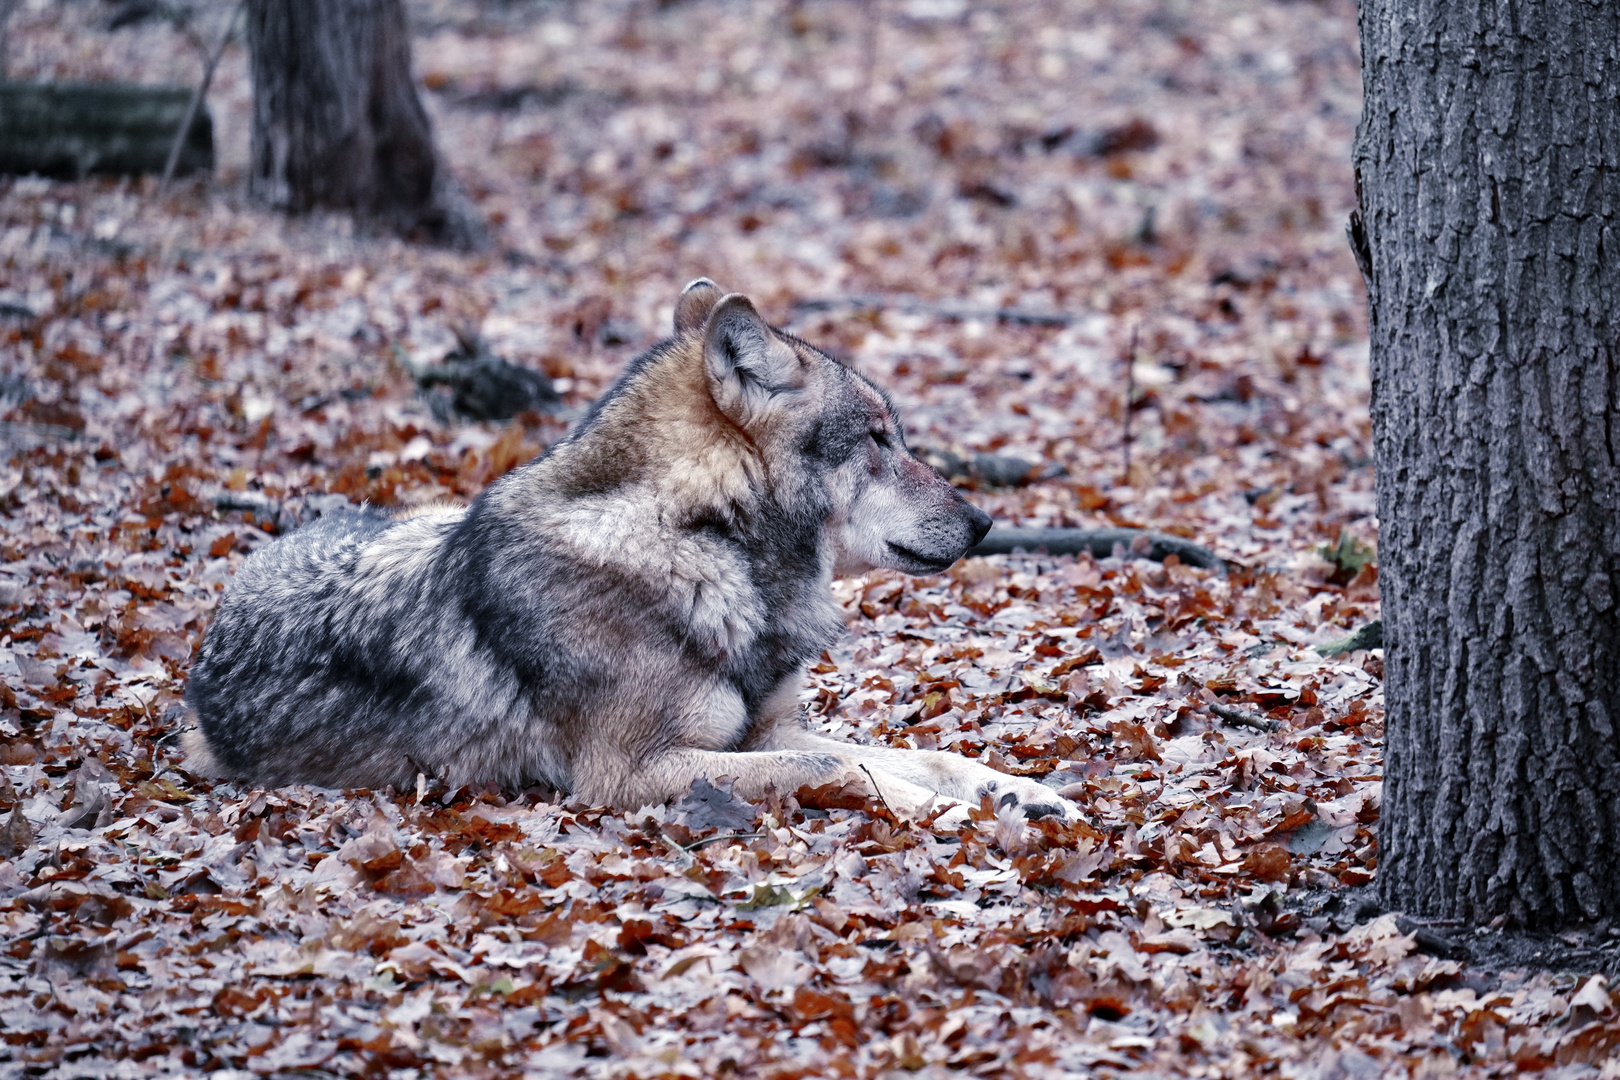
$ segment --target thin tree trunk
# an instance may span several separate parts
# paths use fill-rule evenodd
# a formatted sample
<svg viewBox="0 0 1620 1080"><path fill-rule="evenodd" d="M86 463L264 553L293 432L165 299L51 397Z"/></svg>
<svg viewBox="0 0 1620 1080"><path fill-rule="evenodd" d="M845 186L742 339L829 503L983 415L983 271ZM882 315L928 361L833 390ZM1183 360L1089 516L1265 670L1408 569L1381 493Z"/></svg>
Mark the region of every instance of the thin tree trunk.
<svg viewBox="0 0 1620 1080"><path fill-rule="evenodd" d="M253 196L272 206L295 214L317 208L348 210L363 220L399 233L463 247L481 245L484 229L435 150L431 127L412 80L410 44L402 0L248 0L248 36L254 92L251 185Z"/></svg>
<svg viewBox="0 0 1620 1080"><path fill-rule="evenodd" d="M1385 903L1408 912L1545 929L1620 914L1620 774L1615 726L1620 717L1620 264L1620 6L1609 0L1505 0L1489 6L1455 0L1361 0L1364 106L1355 152L1360 208L1350 230L1369 289L1387 709L1386 762L1379 877Z"/></svg>

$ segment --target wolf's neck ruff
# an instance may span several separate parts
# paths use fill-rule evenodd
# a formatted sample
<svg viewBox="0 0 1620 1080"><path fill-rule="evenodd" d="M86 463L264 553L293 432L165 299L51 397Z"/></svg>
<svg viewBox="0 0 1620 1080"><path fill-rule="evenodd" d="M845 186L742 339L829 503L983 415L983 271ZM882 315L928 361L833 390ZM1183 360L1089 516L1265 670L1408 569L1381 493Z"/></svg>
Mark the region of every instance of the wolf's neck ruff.
<svg viewBox="0 0 1620 1080"><path fill-rule="evenodd" d="M753 508L765 488L766 476L759 449L745 432L727 420L709 395L702 367L689 340L676 339L656 347L632 367L633 375L607 394L577 430L533 466L534 477L562 497L645 484L664 503L685 513L705 512L727 519Z"/></svg>
<svg viewBox="0 0 1620 1080"><path fill-rule="evenodd" d="M683 793L699 777L733 776L744 793L877 776L892 806L999 793L1039 812L1069 813L1042 788L951 755L881 750L810 736L793 722L805 663L828 645L842 625L827 589L831 576L879 568L932 573L958 558L987 531L990 520L906 451L892 407L878 388L825 354L768 326L746 298L699 279L677 301L676 334L634 361L571 435L541 458L497 481L467 509L448 508L401 520L366 509L332 515L256 551L243 565L204 640L187 691L200 725L187 742L198 768L261 783L407 787L425 770L451 783L544 781L584 799L632 808Z"/></svg>

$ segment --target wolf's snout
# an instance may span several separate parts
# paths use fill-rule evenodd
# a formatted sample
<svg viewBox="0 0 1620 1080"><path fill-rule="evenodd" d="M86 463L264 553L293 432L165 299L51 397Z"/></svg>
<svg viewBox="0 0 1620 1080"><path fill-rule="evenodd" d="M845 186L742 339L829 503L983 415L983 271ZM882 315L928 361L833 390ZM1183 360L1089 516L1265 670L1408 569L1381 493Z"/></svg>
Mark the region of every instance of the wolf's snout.
<svg viewBox="0 0 1620 1080"><path fill-rule="evenodd" d="M969 547L970 549L982 541L988 533L992 526L992 520L990 516L975 506L968 504L969 517L973 540Z"/></svg>

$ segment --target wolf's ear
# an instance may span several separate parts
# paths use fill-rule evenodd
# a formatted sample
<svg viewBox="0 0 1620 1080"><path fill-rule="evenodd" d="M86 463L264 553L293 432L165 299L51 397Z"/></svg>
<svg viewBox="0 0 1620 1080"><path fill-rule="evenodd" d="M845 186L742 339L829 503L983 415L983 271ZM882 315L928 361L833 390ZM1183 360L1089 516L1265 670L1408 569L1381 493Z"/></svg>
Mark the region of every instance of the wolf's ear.
<svg viewBox="0 0 1620 1080"><path fill-rule="evenodd" d="M702 328L711 312L722 297L722 291L713 281L705 277L699 277L685 286L677 301L674 316L674 332L679 335Z"/></svg>
<svg viewBox="0 0 1620 1080"><path fill-rule="evenodd" d="M734 293L721 298L708 315L703 348L705 371L711 394L723 413L745 428L759 419L775 394L803 385L803 368L795 351L771 330L745 295Z"/></svg>

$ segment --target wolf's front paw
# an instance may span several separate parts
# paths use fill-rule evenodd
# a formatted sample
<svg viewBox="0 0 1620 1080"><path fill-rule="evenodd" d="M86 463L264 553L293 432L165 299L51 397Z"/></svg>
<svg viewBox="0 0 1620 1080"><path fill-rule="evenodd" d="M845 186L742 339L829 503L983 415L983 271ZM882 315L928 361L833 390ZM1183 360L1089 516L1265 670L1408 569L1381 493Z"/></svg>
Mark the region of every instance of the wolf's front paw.
<svg viewBox="0 0 1620 1080"><path fill-rule="evenodd" d="M980 797L987 795L998 810L1011 806L1019 808L1027 819L1054 817L1066 822L1080 820L1079 810L1071 803L1040 783L1021 777L1003 775L984 783L977 792Z"/></svg>

